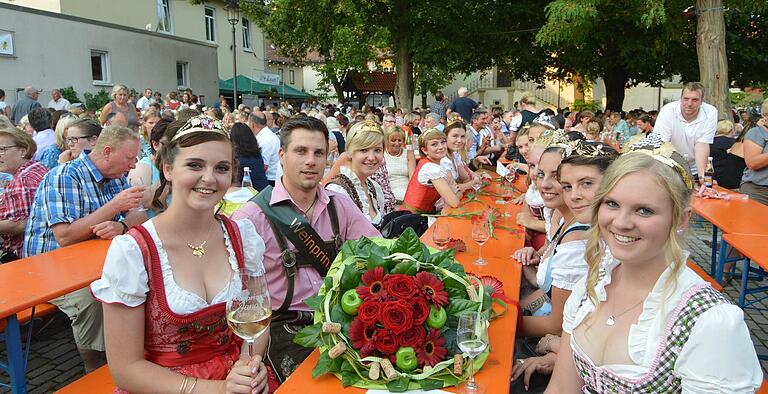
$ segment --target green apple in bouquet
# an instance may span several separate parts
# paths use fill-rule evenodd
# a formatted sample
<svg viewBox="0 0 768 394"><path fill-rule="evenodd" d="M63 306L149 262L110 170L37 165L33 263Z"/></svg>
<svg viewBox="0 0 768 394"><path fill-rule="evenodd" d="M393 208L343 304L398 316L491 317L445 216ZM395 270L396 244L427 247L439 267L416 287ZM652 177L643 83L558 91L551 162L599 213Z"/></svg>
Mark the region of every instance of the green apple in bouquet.
<svg viewBox="0 0 768 394"><path fill-rule="evenodd" d="M491 320L505 313L506 308L500 282L492 286L466 274L461 264L455 262L453 250L436 251L421 243L416 233L409 229L396 240L360 238L356 241L347 241L331 266L318 295L306 299L305 303L315 311L315 324L305 328L295 336L294 342L302 346L320 349L321 355L312 373L314 379L329 372L338 377L344 386L383 389L399 393L411 389L433 389L456 385L468 377L469 363L474 362L474 369L479 370L490 352L490 346L472 361L461 352L456 342L458 315L469 312L486 312Z"/></svg>

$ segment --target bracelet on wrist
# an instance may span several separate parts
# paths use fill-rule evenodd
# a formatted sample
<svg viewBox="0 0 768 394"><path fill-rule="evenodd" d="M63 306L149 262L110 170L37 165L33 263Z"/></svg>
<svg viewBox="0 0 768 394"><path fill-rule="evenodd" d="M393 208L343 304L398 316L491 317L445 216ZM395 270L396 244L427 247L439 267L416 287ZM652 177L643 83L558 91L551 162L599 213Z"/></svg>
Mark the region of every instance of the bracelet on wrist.
<svg viewBox="0 0 768 394"><path fill-rule="evenodd" d="M122 233L123 235L126 234L129 228L125 222L123 221L121 221L117 222L121 224L123 228Z"/></svg>

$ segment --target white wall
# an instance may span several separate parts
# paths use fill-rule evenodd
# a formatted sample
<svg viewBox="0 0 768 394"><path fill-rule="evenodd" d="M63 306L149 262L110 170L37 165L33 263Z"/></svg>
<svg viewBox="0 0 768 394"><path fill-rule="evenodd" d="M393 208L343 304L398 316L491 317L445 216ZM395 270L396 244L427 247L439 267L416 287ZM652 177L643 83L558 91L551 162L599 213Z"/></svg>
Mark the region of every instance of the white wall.
<svg viewBox="0 0 768 394"><path fill-rule="evenodd" d="M10 105L15 102L15 90L31 85L44 90L39 99L44 106L49 102L51 89L72 86L84 101L83 93L88 92L94 93L103 87L109 91L112 86L97 86L92 82L90 55L92 49L104 50L109 52L112 83L121 83L140 91L146 87L166 93L176 89L176 61L184 61L189 63L189 86L197 95L205 95L207 103L214 102L218 96L218 73L215 46L186 39L72 17L14 6L0 3L0 25L3 29L14 31L15 57L0 57L0 87L8 93L6 100Z"/></svg>

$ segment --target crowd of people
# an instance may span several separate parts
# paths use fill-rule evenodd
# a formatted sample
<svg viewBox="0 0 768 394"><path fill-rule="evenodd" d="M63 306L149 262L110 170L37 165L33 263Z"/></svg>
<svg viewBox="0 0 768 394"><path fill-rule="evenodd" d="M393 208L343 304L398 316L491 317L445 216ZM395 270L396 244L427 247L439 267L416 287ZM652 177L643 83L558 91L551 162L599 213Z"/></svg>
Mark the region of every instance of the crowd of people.
<svg viewBox="0 0 768 394"><path fill-rule="evenodd" d="M747 392L760 386L762 375L742 312L686 267L687 253L682 249L683 235L691 214L689 199L710 172L708 158L713 157L715 182L765 203L768 195L768 99L762 106L762 117L739 113L740 122L718 121L717 109L706 103L702 84L690 83L683 87L680 98L657 111L603 112L540 109L534 94L526 93L510 111L493 111L472 100L464 87L450 106L439 91L431 107L409 112L394 108L317 105L229 108L224 96L211 107L202 107L190 90L163 98L148 88L135 103L124 85L115 85L109 103L91 115L57 95L45 109L37 101L38 90L25 88L26 97L0 115L0 171L13 175L0 204L3 263L94 238L112 239L101 278L92 285L51 301L70 317L77 347L88 372L109 361L115 384L125 392L273 392L310 353L292 342L293 335L314 320L305 299L316 294L344 240L397 234L393 222L414 226L425 217L458 206L464 194L489 176L481 170L508 158L508 170L527 176L528 191L512 202L524 205L516 221L526 229L526 246L511 255L510 264L522 263L524 277L520 291L521 323L512 380L528 386L532 375L552 375L549 392L603 392L619 386L625 391ZM257 341L254 355L226 326L224 303L232 272L265 273L274 311L268 334Z"/></svg>

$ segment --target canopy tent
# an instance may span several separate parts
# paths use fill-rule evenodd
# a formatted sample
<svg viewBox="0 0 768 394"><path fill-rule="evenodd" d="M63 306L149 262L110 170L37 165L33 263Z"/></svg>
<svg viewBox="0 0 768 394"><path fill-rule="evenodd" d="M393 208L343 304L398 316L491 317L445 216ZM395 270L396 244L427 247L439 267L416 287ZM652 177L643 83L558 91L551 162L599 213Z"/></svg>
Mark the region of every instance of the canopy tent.
<svg viewBox="0 0 768 394"><path fill-rule="evenodd" d="M283 97L291 99L299 99L308 100L312 96L290 86L285 85L285 94L283 94L283 85L270 85L264 84L243 75L237 75L237 88L238 94L251 94L261 96L266 96ZM219 80L219 88L220 92L232 93L233 89L233 78L226 80Z"/></svg>

